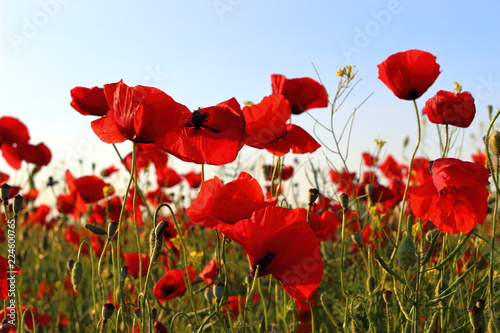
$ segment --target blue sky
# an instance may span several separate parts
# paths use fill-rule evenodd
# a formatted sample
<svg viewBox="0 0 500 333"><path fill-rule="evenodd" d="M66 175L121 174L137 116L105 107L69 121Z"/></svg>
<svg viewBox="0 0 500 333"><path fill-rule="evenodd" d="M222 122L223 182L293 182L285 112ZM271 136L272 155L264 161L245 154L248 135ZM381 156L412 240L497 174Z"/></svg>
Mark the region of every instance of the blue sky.
<svg viewBox="0 0 500 333"><path fill-rule="evenodd" d="M468 161L479 143L470 139L471 134L481 137L480 124L487 121L486 108L490 103L496 110L500 105L499 27L497 23L500 4L495 1L306 1L211 0L191 1L85 1L63 0L1 1L0 97L1 115L14 115L28 126L33 143L45 142L53 152L52 168L58 165L71 167L79 155L88 163L97 162L100 169L116 161L111 147L98 141L90 129L91 118L82 116L70 107L70 90L76 86L100 86L123 79L128 85L148 85L157 87L191 109L213 105L234 96L241 104L245 99L257 102L271 93L270 74L279 73L291 78L309 76L317 79L316 68L330 95L334 95L338 81L336 70L347 65L356 65L360 81L335 119L336 130L340 130L356 105L373 93L357 114L352 133L349 163L356 169L361 151L374 151L374 139L382 139L388 142L384 150L400 158L402 140L409 134L411 147L415 144L416 124L412 103L397 99L377 78L377 65L393 53L415 48L434 53L443 71L432 87L418 101L419 108L440 89L453 90L453 81L459 81L476 99L477 115L470 128L465 131L462 158ZM429 126L421 154L433 159L438 157L434 127ZM293 122L311 131L313 126L312 118L304 114L293 118ZM314 109L309 113L326 125L329 121L329 109ZM0 158L0 172L13 173ZM311 158L324 161L324 153L316 152ZM334 163L340 162L336 156L330 156ZM129 145L120 147L126 152Z"/></svg>

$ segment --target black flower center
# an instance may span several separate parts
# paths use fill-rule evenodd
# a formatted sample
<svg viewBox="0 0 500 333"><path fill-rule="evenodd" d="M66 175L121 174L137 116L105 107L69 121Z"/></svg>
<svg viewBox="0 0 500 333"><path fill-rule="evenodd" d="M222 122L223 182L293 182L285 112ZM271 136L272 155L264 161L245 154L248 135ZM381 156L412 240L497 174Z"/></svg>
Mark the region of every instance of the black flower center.
<svg viewBox="0 0 500 333"><path fill-rule="evenodd" d="M175 289L174 287L170 285L171 286L165 286L161 287L161 290L164 295L167 296L172 295L170 294L174 293Z"/></svg>
<svg viewBox="0 0 500 333"><path fill-rule="evenodd" d="M199 110L197 110L192 113L192 117L189 123L185 124L186 127L194 127L194 131L201 129L201 128L205 128L209 130L214 133L218 133L221 131L220 130L209 127L203 124L206 122L210 119L210 115L206 112L202 112Z"/></svg>
<svg viewBox="0 0 500 333"><path fill-rule="evenodd" d="M408 94L409 100L414 100L418 98L419 96L418 91L415 89L411 89L413 90L410 90Z"/></svg>
<svg viewBox="0 0 500 333"><path fill-rule="evenodd" d="M267 251L265 255L261 258L259 259L257 263L253 265L250 272L252 276L255 276L255 272L258 264L260 267L259 272L259 276L270 274L264 270L272 261L275 257L275 253L271 251Z"/></svg>

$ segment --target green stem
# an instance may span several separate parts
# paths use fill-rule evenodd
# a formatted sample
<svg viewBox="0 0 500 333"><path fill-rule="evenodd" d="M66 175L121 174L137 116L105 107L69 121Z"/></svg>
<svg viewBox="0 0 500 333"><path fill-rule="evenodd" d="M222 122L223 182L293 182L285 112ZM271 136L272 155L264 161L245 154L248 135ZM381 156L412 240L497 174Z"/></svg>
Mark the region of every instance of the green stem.
<svg viewBox="0 0 500 333"><path fill-rule="evenodd" d="M245 333L246 329L246 326L247 314L249 311L249 302L252 297L252 296L256 283L260 269L260 265L256 265L256 267L253 280L252 285L248 293L247 297L245 301L245 305L243 317L243 333Z"/></svg>

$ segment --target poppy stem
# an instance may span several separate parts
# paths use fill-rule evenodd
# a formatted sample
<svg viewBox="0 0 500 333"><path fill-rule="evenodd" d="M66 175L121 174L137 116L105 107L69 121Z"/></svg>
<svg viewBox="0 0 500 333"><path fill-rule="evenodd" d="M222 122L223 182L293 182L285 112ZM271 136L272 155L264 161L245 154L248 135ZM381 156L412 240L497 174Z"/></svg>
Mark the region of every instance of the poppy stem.
<svg viewBox="0 0 500 333"><path fill-rule="evenodd" d="M494 209L492 217L492 237L491 242L489 280L489 286L490 294L488 298L488 303L490 311L490 315L493 320L493 324L497 332L500 332L494 311L493 303L494 285L494 254L496 233L497 219L499 199L499 187L498 180L500 175L499 174L498 164L499 160L499 156L496 156L496 165L492 165L490 152L489 141L490 133L493 127L494 123L500 114L500 110L499 109L491 121L487 130L485 140L485 150L487 161L491 174L492 179L495 187L495 202Z"/></svg>
<svg viewBox="0 0 500 333"><path fill-rule="evenodd" d="M253 292L257 281L260 268L260 265L256 265L253 282L251 287L248 293L245 301L245 305L243 315L243 333L245 333L246 329L246 326L247 314L249 310L249 301L252 297Z"/></svg>
<svg viewBox="0 0 500 333"><path fill-rule="evenodd" d="M79 261L82 248L84 244L87 244L89 248L89 252L91 259L91 276L92 284L91 282L92 288L92 295L94 307L94 311L97 315L97 305L95 293L95 285L94 266L94 262L93 249L91 243L87 240L83 240L80 245L77 257L77 261ZM76 311L77 315L78 318L78 311ZM73 298L73 303L74 301L74 296ZM75 306L75 311L76 309L76 304Z"/></svg>
<svg viewBox="0 0 500 333"><path fill-rule="evenodd" d="M450 146L449 137L449 126L447 123L445 126L445 141L443 150L442 154L442 158L445 158L449 150L449 144Z"/></svg>
<svg viewBox="0 0 500 333"><path fill-rule="evenodd" d="M415 100L413 100L417 121L417 142L414 150L412 154L409 162L408 171L407 181L404 192L401 204L399 221L396 239L396 245L399 245L401 234L401 229L403 224L405 203L406 203L407 192L409 189L411 179L412 167L413 161L420 145L421 139L421 125L418 107ZM397 248L395 248L392 253L390 260L391 265L396 255Z"/></svg>

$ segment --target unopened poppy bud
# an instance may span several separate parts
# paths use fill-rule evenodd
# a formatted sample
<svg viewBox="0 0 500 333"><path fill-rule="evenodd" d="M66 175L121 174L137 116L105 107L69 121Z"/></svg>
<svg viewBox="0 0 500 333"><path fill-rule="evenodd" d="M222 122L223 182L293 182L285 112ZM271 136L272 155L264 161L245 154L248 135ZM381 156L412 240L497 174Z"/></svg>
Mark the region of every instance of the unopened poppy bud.
<svg viewBox="0 0 500 333"><path fill-rule="evenodd" d="M163 235L163 233L168 227L168 222L164 221L162 221L156 226L155 231L155 235L158 239L159 238Z"/></svg>
<svg viewBox="0 0 500 333"><path fill-rule="evenodd" d="M214 297L214 294L212 289L206 289L204 293L204 295L206 299L209 303L211 303Z"/></svg>
<svg viewBox="0 0 500 333"><path fill-rule="evenodd" d="M319 195L319 193L318 189L314 188L310 188L308 194L309 206L312 206L317 199Z"/></svg>
<svg viewBox="0 0 500 333"><path fill-rule="evenodd" d="M353 241L359 247L363 247L364 243L364 241L361 233L359 231L351 236Z"/></svg>
<svg viewBox="0 0 500 333"><path fill-rule="evenodd" d="M490 148L493 153L498 156L500 155L500 132L498 131L494 131L490 136L488 142Z"/></svg>
<svg viewBox="0 0 500 333"><path fill-rule="evenodd" d="M82 263L79 261L75 263L71 272L71 281L73 288L75 292L79 290L83 275L83 270Z"/></svg>
<svg viewBox="0 0 500 333"><path fill-rule="evenodd" d="M67 268L69 273L71 274L73 268L75 263L75 261L71 259L70 258L67 262Z"/></svg>
<svg viewBox="0 0 500 333"><path fill-rule="evenodd" d="M165 325L159 321L156 321L154 324L155 333L168 333L167 329Z"/></svg>
<svg viewBox="0 0 500 333"><path fill-rule="evenodd" d="M14 196L13 205L13 210L15 215L17 215L21 210L23 202L23 198L20 194L16 194L18 195Z"/></svg>
<svg viewBox="0 0 500 333"><path fill-rule="evenodd" d="M245 278L245 283L249 286L251 286L253 282L253 278L254 279L252 275L247 275Z"/></svg>
<svg viewBox="0 0 500 333"><path fill-rule="evenodd" d="M122 265L124 266L121 266L121 273L120 271L121 278L121 282L124 282L126 278L128 275L128 267L126 265Z"/></svg>
<svg viewBox="0 0 500 333"><path fill-rule="evenodd" d="M8 333L10 331L11 327L10 323L8 321L4 320L1 325L0 328L0 333Z"/></svg>
<svg viewBox="0 0 500 333"><path fill-rule="evenodd" d="M374 188L373 184L367 184L365 187L365 191L367 195L371 198L371 197L373 193Z"/></svg>
<svg viewBox="0 0 500 333"><path fill-rule="evenodd" d="M484 312L475 305L468 309L470 322L474 330L475 330L479 329L481 322L482 312Z"/></svg>
<svg viewBox="0 0 500 333"><path fill-rule="evenodd" d="M481 310L484 310L485 309L486 301L484 299L480 299L476 302L476 306Z"/></svg>
<svg viewBox="0 0 500 333"><path fill-rule="evenodd" d="M140 307L136 307L133 312L133 314L134 314L136 318L140 320L142 317L142 309Z"/></svg>
<svg viewBox="0 0 500 333"><path fill-rule="evenodd" d="M114 236L117 230L119 225L117 221L113 220L108 225L108 229L107 234L110 239Z"/></svg>
<svg viewBox="0 0 500 333"><path fill-rule="evenodd" d="M392 297L392 293L393 295L392 291L388 290L384 290L382 294L384 302L385 302L387 306L388 305L391 303Z"/></svg>
<svg viewBox="0 0 500 333"><path fill-rule="evenodd" d="M36 327L36 328L35 332L38 333L42 333L44 332L43 327L41 323L38 323Z"/></svg>
<svg viewBox="0 0 500 333"><path fill-rule="evenodd" d="M87 223L86 225L85 223L85 228L94 234L99 235L106 235L107 233L103 228L95 224L93 224Z"/></svg>
<svg viewBox="0 0 500 333"><path fill-rule="evenodd" d="M156 237L156 229L152 229L150 233L149 242L150 251L149 255L153 263L155 263L158 259L161 253L161 251L163 243L161 237Z"/></svg>
<svg viewBox="0 0 500 333"><path fill-rule="evenodd" d="M110 319L113 314L115 307L113 304L108 302L103 305L102 312L102 317L106 320Z"/></svg>
<svg viewBox="0 0 500 333"><path fill-rule="evenodd" d="M341 207L345 210L348 209L349 201L349 196L345 193L341 193L339 197Z"/></svg>
<svg viewBox="0 0 500 333"><path fill-rule="evenodd" d="M412 267L416 262L416 250L415 245L411 236L409 235L404 237L397 250L397 257L400 268L405 271Z"/></svg>
<svg viewBox="0 0 500 333"><path fill-rule="evenodd" d="M152 321L156 321L156 320L158 316L158 312L156 308L154 307L152 307L150 311L150 316L152 320Z"/></svg>
<svg viewBox="0 0 500 333"><path fill-rule="evenodd" d="M224 291L224 283L220 282L219 282L214 285L214 294L217 299L221 299L223 297Z"/></svg>
<svg viewBox="0 0 500 333"><path fill-rule="evenodd" d="M9 198L11 187L11 186L5 183L1 186L1 198L4 203L7 203Z"/></svg>

